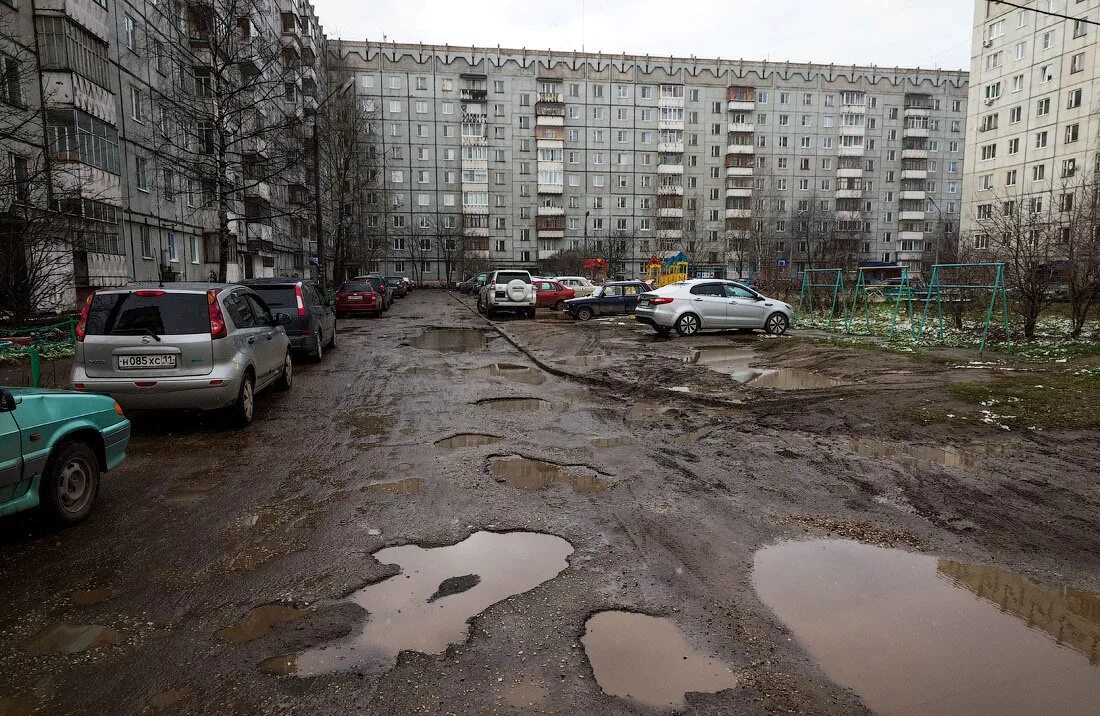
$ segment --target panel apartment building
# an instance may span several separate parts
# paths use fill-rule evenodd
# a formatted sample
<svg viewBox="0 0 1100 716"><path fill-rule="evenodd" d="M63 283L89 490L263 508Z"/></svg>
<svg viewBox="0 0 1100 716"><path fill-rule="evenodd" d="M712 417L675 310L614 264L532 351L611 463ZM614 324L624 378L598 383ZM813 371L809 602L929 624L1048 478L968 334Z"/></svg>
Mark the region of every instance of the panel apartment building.
<svg viewBox="0 0 1100 716"><path fill-rule="evenodd" d="M1013 203L1026 213L1046 219L1067 194L1100 165L1100 66L1096 55L1100 42L1100 26L1039 14L1036 9L1100 22L1100 0L1032 0L1022 9L983 0L976 0L967 140L970 149L965 161L963 233L970 246L978 250L992 249L990 234L1004 225L1005 202Z"/></svg>
<svg viewBox="0 0 1100 716"><path fill-rule="evenodd" d="M933 259L936 241L951 240L959 226L968 84L967 72L433 46L344 42L328 58L331 66L354 76L362 104L371 113L378 182L368 229L380 232L390 250L385 270L409 274L413 260L422 279L445 279L441 243L459 235L465 249L496 266L536 267L563 249L612 259L611 274L639 275L648 256L684 250L702 274L736 276L763 270L793 271L860 261L900 262L919 270Z"/></svg>
<svg viewBox="0 0 1100 716"><path fill-rule="evenodd" d="M70 308L85 290L137 280L209 280L218 267L216 183L200 169L212 129L192 120L213 104L215 53L227 54L230 45L243 53L236 70L279 79L279 95L259 102L247 121L276 123L316 107L318 88L323 85L324 37L312 6L301 0L111 0L0 0L0 34L24 47L21 56L2 48L8 67L18 65L18 72L6 75L7 105L36 115L31 144L4 146L9 167L49 164L51 173L64 168L65 179L54 177L48 209L80 224L62 243L69 258L65 285L52 302L56 308ZM295 193L306 192L308 166L267 181L249 181L248 169L263 157L262 142L235 142L229 152L235 155L229 181L243 188L231 203L228 278L309 272L310 223L291 210ZM256 61L261 57L275 57L275 62Z"/></svg>

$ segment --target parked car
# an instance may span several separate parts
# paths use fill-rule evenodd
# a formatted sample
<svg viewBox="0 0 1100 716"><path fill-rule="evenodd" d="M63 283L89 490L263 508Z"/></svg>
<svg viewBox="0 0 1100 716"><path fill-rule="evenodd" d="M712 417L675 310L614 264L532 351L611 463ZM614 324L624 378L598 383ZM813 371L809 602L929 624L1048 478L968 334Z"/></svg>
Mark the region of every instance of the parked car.
<svg viewBox="0 0 1100 716"><path fill-rule="evenodd" d="M477 304L478 312L490 317L499 310L512 310L520 317L533 318L535 314L536 292L532 277L528 271L520 270L499 270L491 273L480 291Z"/></svg>
<svg viewBox="0 0 1100 716"><path fill-rule="evenodd" d="M407 277L402 277L402 280L406 283L407 292L410 293L414 290L415 284L412 280Z"/></svg>
<svg viewBox="0 0 1100 716"><path fill-rule="evenodd" d="M563 285L555 280L534 278L536 289L536 308L551 308L558 311L563 310L565 301L575 297L575 291Z"/></svg>
<svg viewBox="0 0 1100 716"><path fill-rule="evenodd" d="M394 299L394 293L393 288L389 286L385 278L378 274L367 274L369 275L355 277L354 281L360 281L370 283L381 299L382 309L383 312L388 310L392 304Z"/></svg>
<svg viewBox="0 0 1100 716"><path fill-rule="evenodd" d="M123 461L130 436L130 423L119 404L108 396L82 394L77 392L26 388L0 388L0 517L40 507L55 523L70 524L83 520L90 512L98 494L101 474L115 468Z"/></svg>
<svg viewBox="0 0 1100 716"><path fill-rule="evenodd" d="M240 282L258 293L273 313L285 314L291 318L285 328L292 349L317 361L321 361L325 349L335 348L337 343L336 318L332 303L326 298L319 285L315 281L290 278L259 278Z"/></svg>
<svg viewBox="0 0 1100 716"><path fill-rule="evenodd" d="M98 291L87 299L75 330L77 339L71 384L76 390L110 395L126 409L228 409L238 424L247 425L253 420L255 395L270 386L287 391L293 380L290 344L284 328L292 320L284 314L273 314L255 290L239 284L173 283L166 287L138 285Z"/></svg>
<svg viewBox="0 0 1100 716"><path fill-rule="evenodd" d="M595 290L598 287L588 279L584 277L576 276L560 276L553 279L564 286L574 290L576 297L583 297L591 295Z"/></svg>
<svg viewBox="0 0 1100 716"><path fill-rule="evenodd" d="M356 313L371 313L379 317L383 311L382 304L382 298L373 284L365 280L354 280L345 283L337 290L335 308L337 317L342 319Z"/></svg>
<svg viewBox="0 0 1100 716"><path fill-rule="evenodd" d="M409 289L405 279L398 277L386 277L385 280L387 284L392 290L395 298L403 298L407 296Z"/></svg>
<svg viewBox="0 0 1100 716"><path fill-rule="evenodd" d="M648 285L640 280L609 282L598 287L588 296L565 300L563 309L576 320L588 320L598 315L625 314L633 312L641 295L649 291Z"/></svg>
<svg viewBox="0 0 1100 716"><path fill-rule="evenodd" d="M471 294L479 292L481 287L488 279L490 273L479 273L468 278L464 281L458 284L458 290L465 294Z"/></svg>
<svg viewBox="0 0 1100 716"><path fill-rule="evenodd" d="M762 329L771 334L784 334L794 321L794 310L789 304L763 296L745 285L732 281L709 279L694 279L671 284L642 295L635 313L636 321L652 326L660 335L666 335L674 328L680 336L695 335L699 330L720 329Z"/></svg>

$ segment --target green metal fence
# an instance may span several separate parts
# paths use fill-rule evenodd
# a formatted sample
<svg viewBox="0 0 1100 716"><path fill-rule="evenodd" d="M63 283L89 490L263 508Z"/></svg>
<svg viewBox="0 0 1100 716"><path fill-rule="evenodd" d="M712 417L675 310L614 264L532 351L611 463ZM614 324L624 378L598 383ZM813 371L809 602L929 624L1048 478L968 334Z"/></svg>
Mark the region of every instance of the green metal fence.
<svg viewBox="0 0 1100 716"><path fill-rule="evenodd" d="M77 322L75 318L70 318L63 321L36 326L22 327L0 327L0 361L11 358L20 363L26 358L30 373L29 380L31 387L42 387L42 358L55 358L67 353L75 347L76 339L75 327ZM16 342L10 339L30 339Z"/></svg>

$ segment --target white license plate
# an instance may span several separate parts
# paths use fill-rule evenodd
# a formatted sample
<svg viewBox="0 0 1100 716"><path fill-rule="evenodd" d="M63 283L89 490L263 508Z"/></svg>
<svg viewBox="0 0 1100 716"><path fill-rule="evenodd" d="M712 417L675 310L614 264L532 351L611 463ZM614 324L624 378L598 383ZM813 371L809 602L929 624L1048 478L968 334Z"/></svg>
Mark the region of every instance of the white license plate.
<svg viewBox="0 0 1100 716"><path fill-rule="evenodd" d="M119 369L160 368L175 368L177 364L177 356L173 354L145 354L141 355L123 355L117 356L117 364Z"/></svg>
<svg viewBox="0 0 1100 716"><path fill-rule="evenodd" d="M362 301L363 297L361 296L353 295L347 297L349 301Z"/></svg>

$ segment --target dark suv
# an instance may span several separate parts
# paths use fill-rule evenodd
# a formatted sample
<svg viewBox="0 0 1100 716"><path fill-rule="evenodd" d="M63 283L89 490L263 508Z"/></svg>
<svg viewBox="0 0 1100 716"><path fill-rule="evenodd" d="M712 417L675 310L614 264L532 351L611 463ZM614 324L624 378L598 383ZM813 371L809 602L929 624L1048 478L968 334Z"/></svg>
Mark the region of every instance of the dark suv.
<svg viewBox="0 0 1100 716"><path fill-rule="evenodd" d="M334 309L315 281L291 278L258 278L240 282L258 293L273 313L283 313L291 319L285 327L292 349L317 361L321 361L324 350L336 347L336 319Z"/></svg>

